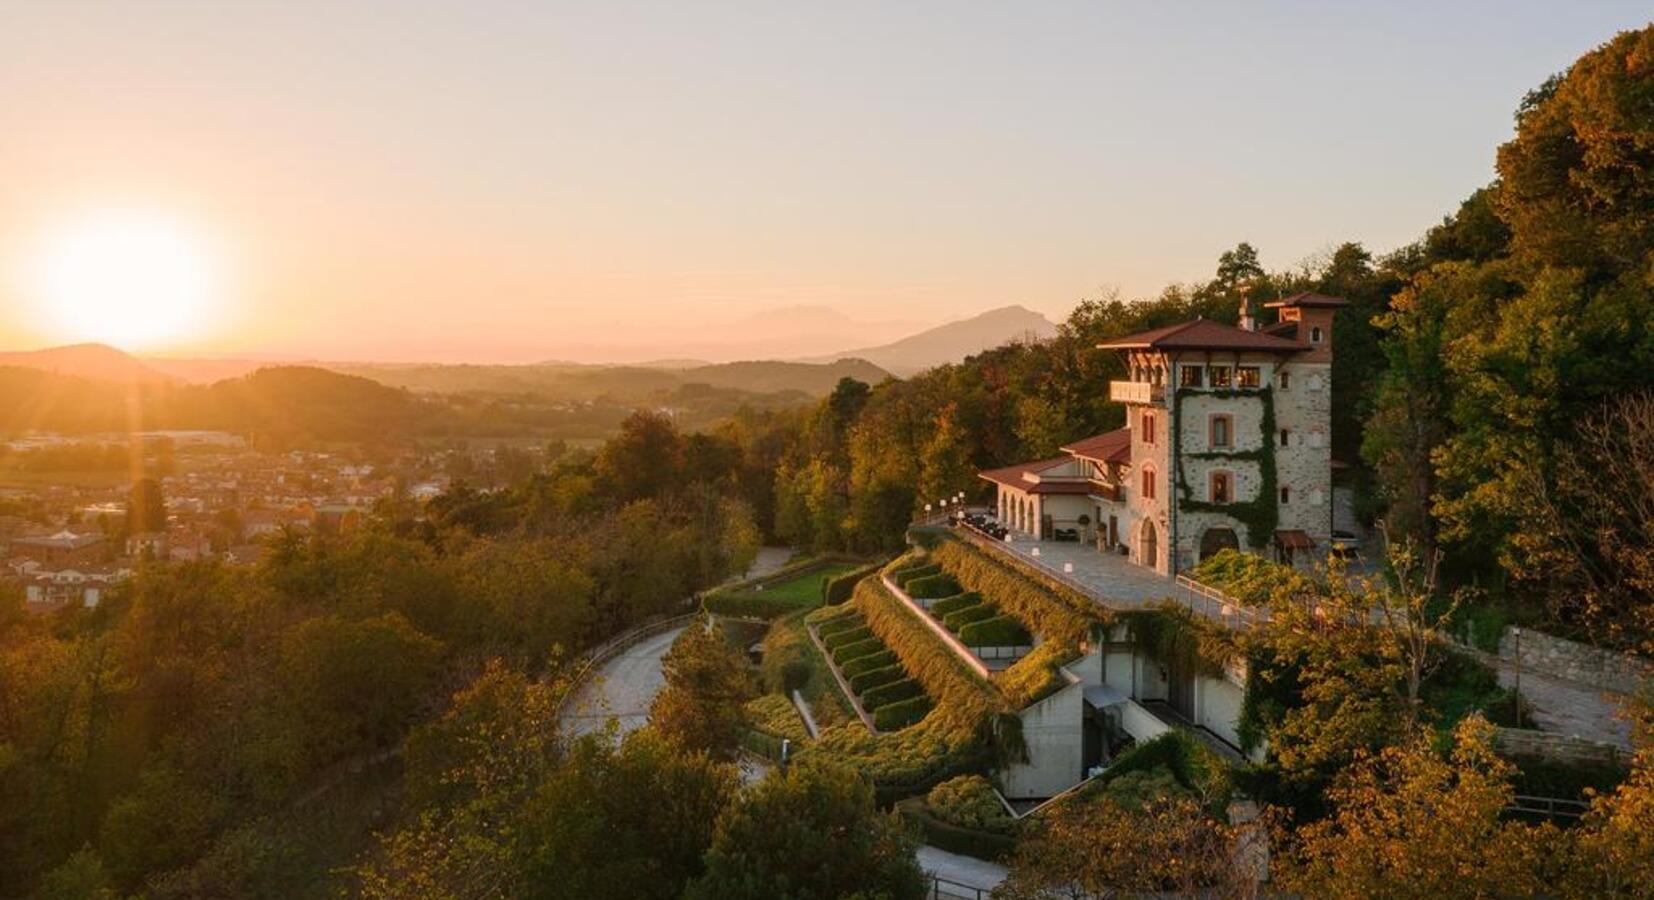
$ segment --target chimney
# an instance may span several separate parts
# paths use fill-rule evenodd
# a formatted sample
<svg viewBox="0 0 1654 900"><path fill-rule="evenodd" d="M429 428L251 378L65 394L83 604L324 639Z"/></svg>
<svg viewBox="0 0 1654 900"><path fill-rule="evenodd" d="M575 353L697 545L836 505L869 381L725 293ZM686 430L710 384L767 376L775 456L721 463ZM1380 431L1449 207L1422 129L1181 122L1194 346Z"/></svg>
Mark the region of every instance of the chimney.
<svg viewBox="0 0 1654 900"><path fill-rule="evenodd" d="M1257 331L1257 323L1252 311L1250 298L1243 293L1241 300L1238 325L1242 329L1248 331Z"/></svg>

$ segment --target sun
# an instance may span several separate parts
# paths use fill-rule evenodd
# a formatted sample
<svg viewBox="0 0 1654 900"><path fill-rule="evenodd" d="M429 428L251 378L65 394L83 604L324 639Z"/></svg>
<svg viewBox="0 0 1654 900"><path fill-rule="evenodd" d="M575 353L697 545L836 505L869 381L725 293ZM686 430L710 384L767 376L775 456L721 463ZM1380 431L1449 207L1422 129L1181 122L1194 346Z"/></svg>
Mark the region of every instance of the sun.
<svg viewBox="0 0 1654 900"><path fill-rule="evenodd" d="M126 349L151 347L198 332L215 299L217 277L204 242L181 221L146 212L112 212L88 216L65 224L47 237L37 258L36 294L55 330L68 340L106 342Z"/></svg>

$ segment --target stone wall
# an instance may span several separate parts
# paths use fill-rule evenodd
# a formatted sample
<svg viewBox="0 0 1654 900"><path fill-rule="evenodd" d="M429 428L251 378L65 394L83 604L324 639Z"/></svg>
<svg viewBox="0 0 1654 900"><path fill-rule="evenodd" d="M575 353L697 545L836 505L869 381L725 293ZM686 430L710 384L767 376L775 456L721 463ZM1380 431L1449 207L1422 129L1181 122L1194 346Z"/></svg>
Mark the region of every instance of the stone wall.
<svg viewBox="0 0 1654 900"><path fill-rule="evenodd" d="M1633 693L1643 681L1654 678L1654 664L1628 655L1598 648L1524 628L1518 641L1512 628L1507 628L1499 641L1499 656L1515 662L1520 645L1520 666L1526 671L1596 686L1619 693Z"/></svg>
<svg viewBox="0 0 1654 900"><path fill-rule="evenodd" d="M1626 765L1628 753L1614 745L1550 732L1499 727L1495 731L1494 748L1501 753L1512 756L1535 757L1562 763Z"/></svg>

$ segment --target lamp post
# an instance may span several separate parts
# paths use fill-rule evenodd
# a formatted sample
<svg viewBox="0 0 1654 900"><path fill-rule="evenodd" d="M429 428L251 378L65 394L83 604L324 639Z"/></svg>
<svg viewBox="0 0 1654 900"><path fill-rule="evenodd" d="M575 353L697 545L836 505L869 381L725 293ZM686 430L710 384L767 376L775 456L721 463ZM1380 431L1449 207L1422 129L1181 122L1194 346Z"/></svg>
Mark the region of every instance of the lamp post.
<svg viewBox="0 0 1654 900"><path fill-rule="evenodd" d="M1522 724L1521 717L1521 639L1522 629L1518 626L1511 626L1514 645L1514 661L1515 665L1514 678L1514 727L1520 728Z"/></svg>

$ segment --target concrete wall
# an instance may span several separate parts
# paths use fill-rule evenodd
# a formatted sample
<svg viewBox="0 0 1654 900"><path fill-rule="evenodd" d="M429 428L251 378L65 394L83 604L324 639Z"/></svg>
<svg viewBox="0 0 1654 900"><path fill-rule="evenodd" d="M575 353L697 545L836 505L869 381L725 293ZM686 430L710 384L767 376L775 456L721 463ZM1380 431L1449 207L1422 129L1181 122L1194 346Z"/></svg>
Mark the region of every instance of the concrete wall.
<svg viewBox="0 0 1654 900"><path fill-rule="evenodd" d="M1523 629L1518 642L1511 628L1506 628L1500 639L1499 654L1502 659L1515 660L1519 643L1521 667L1526 671L1597 686L1621 693L1634 693L1643 681L1654 678L1654 664L1638 658L1560 638L1530 629Z"/></svg>
<svg viewBox="0 0 1654 900"><path fill-rule="evenodd" d="M1243 687L1238 687L1227 679L1216 679L1198 676L1195 680L1196 696L1196 722L1238 748L1241 744L1238 729L1245 692Z"/></svg>
<svg viewBox="0 0 1654 900"><path fill-rule="evenodd" d="M1020 712L1023 736L1028 749L1028 762L1009 766L1001 775L1002 791L1009 799L1049 798L1083 779L1083 746L1082 729L1084 717L1083 684L1076 682L1065 687Z"/></svg>

